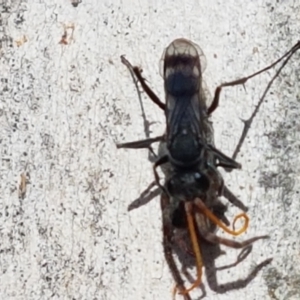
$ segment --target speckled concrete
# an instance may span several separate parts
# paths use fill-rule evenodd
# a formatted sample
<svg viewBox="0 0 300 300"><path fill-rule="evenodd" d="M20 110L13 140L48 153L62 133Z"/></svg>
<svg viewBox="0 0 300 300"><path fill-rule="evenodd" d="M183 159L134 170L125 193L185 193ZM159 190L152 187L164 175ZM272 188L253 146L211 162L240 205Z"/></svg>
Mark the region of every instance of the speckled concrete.
<svg viewBox="0 0 300 300"><path fill-rule="evenodd" d="M250 74L272 62L292 46L300 37L300 3L291 0L275 1L133 1L84 0L75 7L67 0L38 1L0 0L1 21L0 30L0 264L0 299L99 299L103 300L138 299L170 299L173 282L162 253L161 215L158 197L139 209L128 212L127 207L152 180L153 176L146 150L117 150L114 143L144 138L143 123L135 89L128 71L121 63L119 57L123 54L135 64L141 65L150 84L163 99L162 79L159 75L159 60L164 48L176 37L186 37L200 45L206 56L207 66L204 76L212 95L217 84ZM299 196L300 175L299 148L299 87L300 77L299 64L300 54L296 53L274 85L253 124L247 139L237 160L242 163L244 169L224 175L226 182L239 198L248 205L251 224L247 233L237 239L245 239L255 235L270 234L270 240L256 242L250 255L237 267L217 272L218 284L227 284L247 277L253 266L273 256L273 262L261 270L247 286L224 293L216 292L205 276L203 281L207 294L205 299L289 300L300 299ZM248 118L272 75L274 70L248 82L245 90L241 87L227 88L222 95L220 107L213 116L217 147L227 154L231 154L241 132L242 124L239 118ZM164 131L163 113L145 97L144 102L149 121L156 123L151 127L153 137ZM227 253L216 260L216 265L221 266L234 261L239 251L223 248ZM236 214L237 210L229 206L229 216ZM190 294L196 299L199 290Z"/></svg>

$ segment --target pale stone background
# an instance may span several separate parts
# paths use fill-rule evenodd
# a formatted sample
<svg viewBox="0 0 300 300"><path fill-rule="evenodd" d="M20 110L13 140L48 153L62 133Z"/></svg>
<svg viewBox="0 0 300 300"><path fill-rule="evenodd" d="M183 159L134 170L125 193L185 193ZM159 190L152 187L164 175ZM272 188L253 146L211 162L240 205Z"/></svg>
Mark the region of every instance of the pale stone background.
<svg viewBox="0 0 300 300"><path fill-rule="evenodd" d="M0 145L1 149L0 196L0 299L171 299L172 279L162 253L161 215L158 197L139 209L128 212L127 207L152 180L153 176L146 150L117 150L114 143L144 138L143 123L135 89L128 71L121 63L119 58L122 53L134 63L142 66L151 86L163 97L162 80L159 74L158 63L163 50L174 38L183 37L191 39L200 45L208 59L205 77L212 94L218 84L252 73L272 62L292 46L300 37L300 2L292 0L272 1L134 1L84 0L75 8L69 0L1 0L0 91ZM237 239L245 239L255 235L270 234L272 239L255 243L251 254L237 267L217 273L218 283L225 284L246 277L254 266L270 257L274 258L273 262L262 270L245 288L231 291L223 294L212 291L204 277L207 299L300 299L299 196L300 175L299 146L299 83L300 79L299 62L300 54L296 53L274 85L252 126L238 159L244 169L224 175L228 185L250 208L251 226L247 233ZM246 91L241 87L228 88L222 95L220 108L214 115L217 147L228 154L232 153L242 127L240 119L249 116L274 71L247 82ZM161 110L144 98L148 120L157 122L151 127L153 136L164 131L164 119ZM223 248L227 253L215 261L220 266L234 261L239 251ZM27 189L22 198L19 187L23 173L27 179ZM60 43L65 29L67 33L66 45ZM231 216L238 211L229 206ZM197 290L192 296L197 299Z"/></svg>

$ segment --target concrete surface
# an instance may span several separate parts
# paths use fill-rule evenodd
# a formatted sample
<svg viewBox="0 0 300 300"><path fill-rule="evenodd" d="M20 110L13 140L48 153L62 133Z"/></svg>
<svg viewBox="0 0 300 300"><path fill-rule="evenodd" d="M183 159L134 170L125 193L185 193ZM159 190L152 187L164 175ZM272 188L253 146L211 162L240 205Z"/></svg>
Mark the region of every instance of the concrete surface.
<svg viewBox="0 0 300 300"><path fill-rule="evenodd" d="M174 38L185 37L199 44L206 56L208 66L204 76L212 95L217 84L250 74L272 62L292 46L300 37L300 3L292 0L278 1L113 1L83 0L75 8L69 0L35 1L1 0L0 95L0 145L1 149L0 200L0 299L170 299L173 282L162 252L161 215L158 198L138 209L128 212L127 207L153 179L151 164L147 158L147 151L117 150L114 143L144 138L143 122L136 92L129 73L118 59L122 53L135 64L141 65L150 84L163 99L162 79L159 75L158 63L163 50ZM299 196L300 175L299 148L299 85L300 79L299 62L300 54L296 53L273 87L254 122L238 159L244 169L224 175L227 183L240 199L250 207L251 224L246 234L237 238L242 240L256 235L270 234L270 240L256 242L250 255L237 267L217 272L218 284L226 284L246 278L255 265L273 256L273 262L261 270L245 287L221 293L212 290L204 276L206 299L273 299L300 299ZM240 119L249 117L274 70L248 82L245 90L241 87L227 88L222 95L220 107L213 117L216 134L216 144L224 153L231 154L243 127ZM144 101L148 119L156 123L151 128L153 137L164 130L163 113L145 97ZM240 251L221 247L227 253L216 260L216 265L221 266L234 261ZM202 293L196 290L190 295L195 299ZM229 207L231 217L238 211Z"/></svg>

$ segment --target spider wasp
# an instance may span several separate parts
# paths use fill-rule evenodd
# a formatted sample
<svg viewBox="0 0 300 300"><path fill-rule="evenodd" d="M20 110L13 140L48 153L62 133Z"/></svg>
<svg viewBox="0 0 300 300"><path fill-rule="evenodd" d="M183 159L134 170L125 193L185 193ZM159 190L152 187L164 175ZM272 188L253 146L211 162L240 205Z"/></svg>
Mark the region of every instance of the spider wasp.
<svg viewBox="0 0 300 300"><path fill-rule="evenodd" d="M201 49L195 44L188 40L181 38L173 41L165 50L163 56L162 72L166 97L166 103L162 102L151 89L142 76L142 69L134 67L122 55L121 60L132 72L150 99L165 112L166 120L166 132L161 136L128 143L118 144L118 148L150 148L154 142L160 142L158 157L153 166L155 181L161 191L161 204L163 228L163 245L165 257L176 284L176 287L186 300L190 299L189 292L201 284L203 262L199 244L199 240L204 240L213 244L222 244L234 248L246 248L259 239L269 238L265 235L254 237L242 242L219 237L214 232L218 226L231 235L237 236L246 231L250 218L244 213L248 209L241 201L236 198L226 186L220 172L217 168L222 167L227 171L242 168L235 160L252 122L272 84L292 56L300 47L300 41L278 60L269 66L249 76L230 82L222 84L216 88L214 98L209 107L207 103L207 95L203 83L202 76L205 66L205 57ZM271 68L283 60L283 62L269 84L249 120L245 121L241 137L232 158L229 157L216 148L214 144L213 129L210 117L218 106L221 91L223 87L245 84L249 79ZM197 278L190 288L185 288L183 281L172 254L176 233L176 231L184 230L184 235L189 232L192 251L196 262ZM243 213L235 217L232 230L228 228L229 222L225 215L226 207L220 200L221 195L225 197L236 206L242 209ZM164 184L161 185L157 169L158 165L162 168L165 178ZM234 226L237 220L244 218L244 226L240 229L235 231ZM182 246L188 248L185 241Z"/></svg>

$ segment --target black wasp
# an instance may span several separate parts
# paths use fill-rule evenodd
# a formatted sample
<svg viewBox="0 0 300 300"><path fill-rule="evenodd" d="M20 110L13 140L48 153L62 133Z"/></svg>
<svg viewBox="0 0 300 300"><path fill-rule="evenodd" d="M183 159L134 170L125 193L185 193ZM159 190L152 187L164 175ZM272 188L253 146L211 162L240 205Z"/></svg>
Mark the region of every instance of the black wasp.
<svg viewBox="0 0 300 300"><path fill-rule="evenodd" d="M164 110L166 118L166 131L164 135L157 137L135 142L119 144L117 148L150 148L152 143L160 141L158 158L154 164L154 172L156 184L161 188L161 204L163 223L163 244L165 256L178 289L185 299L190 299L189 291L201 283L202 269L203 264L199 244L201 239L214 244L222 244L235 248L243 248L248 246L258 239L267 238L267 236L259 236L240 242L219 237L214 232L217 225L232 235L238 235L244 232L248 226L249 219L245 213L237 216L233 222L244 217L245 225L238 231L228 229L229 222L225 216L226 206L220 201L219 197L224 196L235 205L246 211L247 209L229 190L224 184L223 179L217 168L222 167L229 171L242 167L234 159L239 151L252 121L271 85L281 70L293 54L299 47L299 42L284 56L268 67L250 76L231 82L220 85L216 90L214 98L210 106L207 105L207 93L203 85L202 75L205 58L201 49L193 43L185 39L176 39L166 49L163 55L163 65L162 72L166 97L166 105L161 101L145 82L138 67L134 67L122 56L123 61L133 72L144 90L152 101ZM245 122L243 133L232 158L228 157L216 148L214 144L213 129L210 117L213 111L217 108L222 87L244 84L247 80L271 68L285 58L280 68L269 84L256 109L249 120ZM172 248L174 241L176 245L181 243L186 249L190 249L196 260L197 274L197 279L189 289L185 288L179 271L172 255ZM160 165L165 175L165 182L161 186L157 170ZM180 231L184 233L185 238L175 239ZM191 236L186 243L187 230Z"/></svg>

